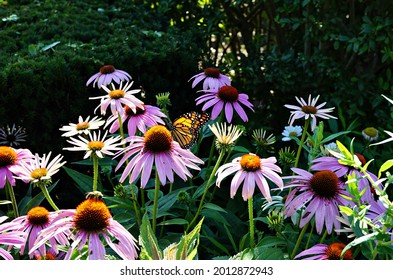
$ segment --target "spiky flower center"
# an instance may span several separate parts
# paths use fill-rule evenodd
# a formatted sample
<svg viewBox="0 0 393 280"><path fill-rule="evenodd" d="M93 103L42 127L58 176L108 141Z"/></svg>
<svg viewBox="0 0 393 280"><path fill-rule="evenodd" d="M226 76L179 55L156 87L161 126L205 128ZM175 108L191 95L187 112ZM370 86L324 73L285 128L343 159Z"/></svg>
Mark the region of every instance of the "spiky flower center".
<svg viewBox="0 0 393 280"><path fill-rule="evenodd" d="M333 172L329 170L325 170L317 172L313 175L313 176L310 181L310 185L313 190L319 197L324 198L331 199L335 197L338 192L339 186L339 180L336 174Z"/></svg>
<svg viewBox="0 0 393 280"><path fill-rule="evenodd" d="M53 256L55 255L49 252L47 252L44 257L40 256L37 257L37 260L56 260L55 256Z"/></svg>
<svg viewBox="0 0 393 280"><path fill-rule="evenodd" d="M109 97L112 99L119 99L124 97L125 95L125 91L120 89L115 89L117 90L113 90L109 92Z"/></svg>
<svg viewBox="0 0 393 280"><path fill-rule="evenodd" d="M253 171L259 170L261 167L260 157L256 155L250 154L245 154L247 155L243 155L240 160L240 165L243 170L252 172Z"/></svg>
<svg viewBox="0 0 393 280"><path fill-rule="evenodd" d="M109 74L115 72L115 70L116 70L114 66L110 65L105 65L101 67L99 71L100 71L101 74Z"/></svg>
<svg viewBox="0 0 393 280"><path fill-rule="evenodd" d="M85 130L89 128L90 127L90 123L88 122L81 122L76 125L76 130Z"/></svg>
<svg viewBox="0 0 393 280"><path fill-rule="evenodd" d="M6 146L0 146L0 168L7 167L5 166L13 165L16 161L18 157L18 156L14 149L10 147Z"/></svg>
<svg viewBox="0 0 393 280"><path fill-rule="evenodd" d="M302 111L307 114L316 114L317 112L317 108L313 106L309 106L305 105L307 106L302 106Z"/></svg>
<svg viewBox="0 0 393 280"><path fill-rule="evenodd" d="M206 68L204 71L204 74L208 77L215 78L219 78L220 74L220 72L217 68L211 67L210 68Z"/></svg>
<svg viewBox="0 0 393 280"><path fill-rule="evenodd" d="M164 126L160 125L157 125L152 127L146 131L144 141L144 148L148 151L155 153L169 151L171 148L173 139L171 134L169 130Z"/></svg>
<svg viewBox="0 0 393 280"><path fill-rule="evenodd" d="M38 168L34 170L31 173L31 177L35 179L39 179L47 175L48 174L48 170L45 168Z"/></svg>
<svg viewBox="0 0 393 280"><path fill-rule="evenodd" d="M94 151L101 150L105 146L104 142L100 141L90 141L87 146L88 146L89 149Z"/></svg>
<svg viewBox="0 0 393 280"><path fill-rule="evenodd" d="M102 200L94 198L89 198L91 199L87 199L77 206L74 220L73 220L75 227L79 230L85 231L90 233L93 232L99 232L103 230L109 226L109 221L111 217L110 211Z"/></svg>
<svg viewBox="0 0 393 280"><path fill-rule="evenodd" d="M328 246L326 250L326 254L329 260L338 260L342 259L340 257L342 252L346 245L342 243L338 242L334 242ZM352 254L351 250L348 250L344 253L343 258L345 260L352 260Z"/></svg>
<svg viewBox="0 0 393 280"><path fill-rule="evenodd" d="M38 226L46 225L49 221L49 212L46 208L39 206L38 206L29 210L27 214L27 219L29 223L33 225Z"/></svg>
<svg viewBox="0 0 393 280"><path fill-rule="evenodd" d="M125 106L124 107L125 114L129 116L135 116L143 114L145 111L145 106L146 105L142 104L143 109L139 107L136 107L136 111L135 112L128 106L127 105Z"/></svg>
<svg viewBox="0 0 393 280"><path fill-rule="evenodd" d="M232 86L222 86L218 91L218 97L224 101L231 102L237 101L239 96L238 90Z"/></svg>

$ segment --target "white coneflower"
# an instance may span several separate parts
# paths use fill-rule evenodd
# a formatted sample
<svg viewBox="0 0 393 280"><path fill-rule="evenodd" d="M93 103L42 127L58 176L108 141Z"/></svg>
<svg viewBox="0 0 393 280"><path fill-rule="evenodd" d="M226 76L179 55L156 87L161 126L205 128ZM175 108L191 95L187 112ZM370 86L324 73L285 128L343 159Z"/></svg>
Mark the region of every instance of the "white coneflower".
<svg viewBox="0 0 393 280"><path fill-rule="evenodd" d="M226 122L222 123L216 123L212 125L208 125L208 126L212 132L213 132L216 137L216 142L215 142L217 149L221 150L222 149L228 149L232 147L237 139L242 135L243 131L242 131L235 125L229 124L229 126L228 127Z"/></svg>
<svg viewBox="0 0 393 280"><path fill-rule="evenodd" d="M65 137L69 137L80 134L85 134L85 135L89 134L91 130L94 130L99 128L106 122L97 116L93 117L90 121L90 116L89 116L85 119L83 119L81 115L78 118L78 123L69 123L69 125L62 126L59 130L66 132L61 136Z"/></svg>

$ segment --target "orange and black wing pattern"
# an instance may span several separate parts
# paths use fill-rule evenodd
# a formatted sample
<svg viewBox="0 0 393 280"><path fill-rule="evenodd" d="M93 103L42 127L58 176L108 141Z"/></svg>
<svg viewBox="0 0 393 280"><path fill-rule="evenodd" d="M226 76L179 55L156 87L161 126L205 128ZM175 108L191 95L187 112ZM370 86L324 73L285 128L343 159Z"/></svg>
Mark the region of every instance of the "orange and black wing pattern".
<svg viewBox="0 0 393 280"><path fill-rule="evenodd" d="M207 113L200 113L193 111L184 114L177 118L172 124L170 128L171 133L174 140L177 141L182 148L187 149L191 148L199 138L199 132L205 123L210 119L210 115Z"/></svg>

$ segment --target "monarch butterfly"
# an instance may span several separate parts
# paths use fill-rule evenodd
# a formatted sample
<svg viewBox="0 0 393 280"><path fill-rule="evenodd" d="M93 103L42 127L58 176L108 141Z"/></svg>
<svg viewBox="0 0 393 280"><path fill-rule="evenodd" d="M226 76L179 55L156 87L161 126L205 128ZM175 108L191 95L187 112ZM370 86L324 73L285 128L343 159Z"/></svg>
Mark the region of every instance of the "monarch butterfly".
<svg viewBox="0 0 393 280"><path fill-rule="evenodd" d="M207 113L200 113L193 111L181 115L181 116L175 119L173 123L169 125L169 129L171 132L173 139L178 142L181 147L185 149L192 147L199 137L199 131L206 122L210 119L210 115Z"/></svg>

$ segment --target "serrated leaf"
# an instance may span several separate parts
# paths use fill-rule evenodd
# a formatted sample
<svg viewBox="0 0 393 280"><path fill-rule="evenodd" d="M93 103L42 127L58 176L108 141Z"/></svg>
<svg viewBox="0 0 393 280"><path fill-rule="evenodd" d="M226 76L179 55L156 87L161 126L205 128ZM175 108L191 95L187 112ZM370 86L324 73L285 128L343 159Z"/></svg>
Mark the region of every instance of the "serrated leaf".
<svg viewBox="0 0 393 280"><path fill-rule="evenodd" d="M139 242L141 246L144 251L144 255L143 253L144 258L151 260L161 260L163 255L163 253L159 246L155 235L152 230L148 216L148 215L145 214L142 219L142 223L140 229Z"/></svg>

